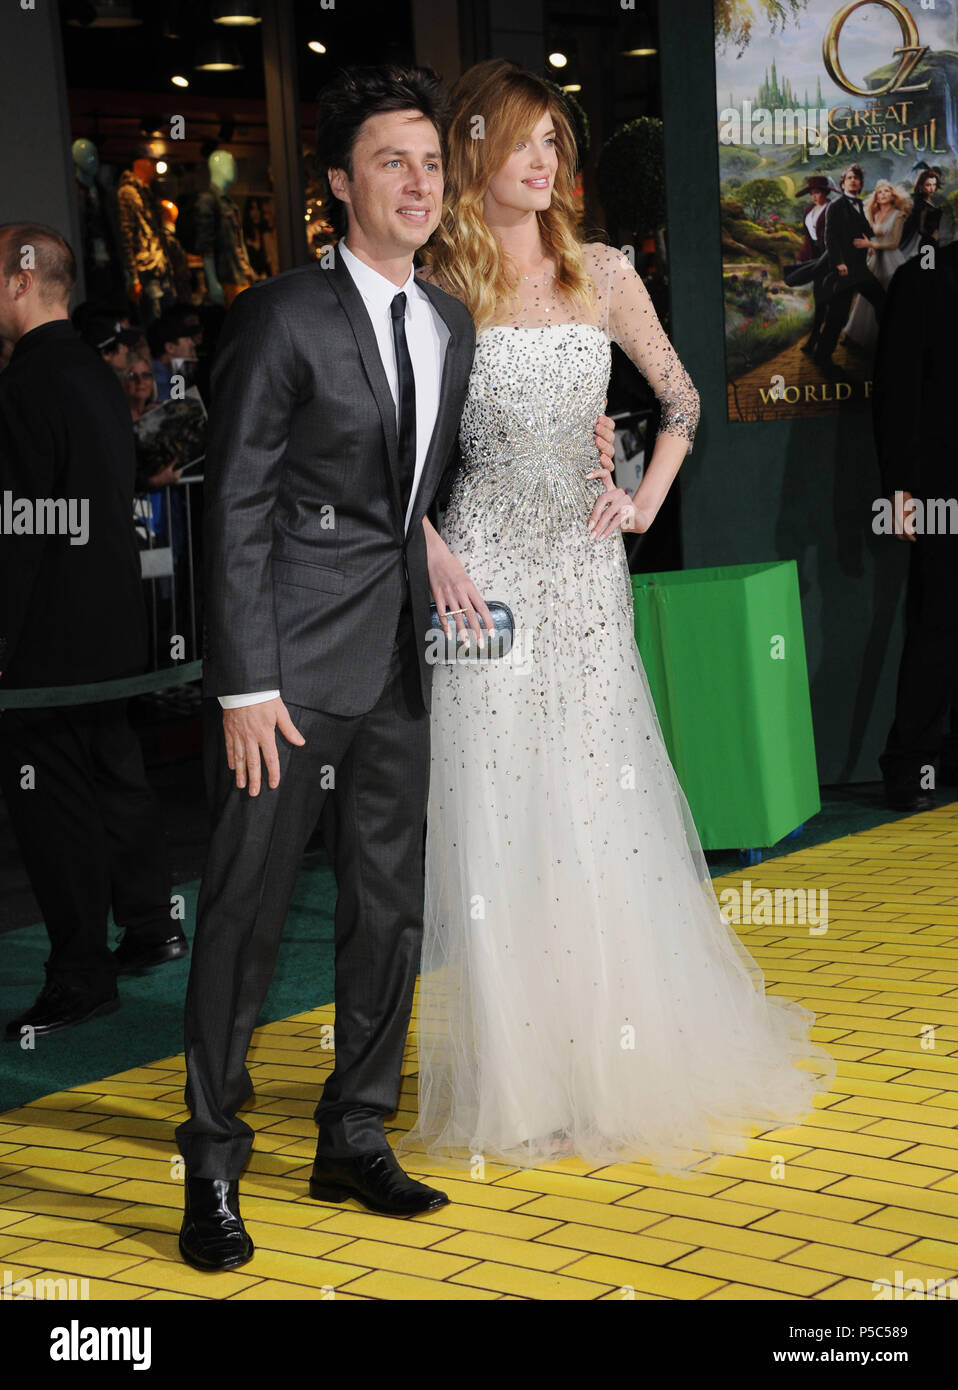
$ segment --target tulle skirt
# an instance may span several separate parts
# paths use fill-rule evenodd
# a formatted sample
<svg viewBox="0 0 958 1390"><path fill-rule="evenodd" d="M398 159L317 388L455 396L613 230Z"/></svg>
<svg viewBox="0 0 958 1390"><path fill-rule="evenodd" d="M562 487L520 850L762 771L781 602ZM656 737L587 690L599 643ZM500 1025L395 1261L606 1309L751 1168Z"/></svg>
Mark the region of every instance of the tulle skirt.
<svg viewBox="0 0 958 1390"><path fill-rule="evenodd" d="M687 802L669 761L634 637L631 589L621 534L597 543L577 531L536 547L518 531L507 544L476 516L446 535L485 597L508 601L516 618L516 646L506 659L439 665L434 672L431 775L426 844L426 904L418 1012L418 1120L398 1146L469 1165L477 1156L528 1167L570 1152L596 1165L645 1160L661 1173L683 1174L745 1149L751 1134L803 1121L835 1076L835 1063L808 1035L815 1015L792 1000L765 994L763 972L722 917Z"/></svg>

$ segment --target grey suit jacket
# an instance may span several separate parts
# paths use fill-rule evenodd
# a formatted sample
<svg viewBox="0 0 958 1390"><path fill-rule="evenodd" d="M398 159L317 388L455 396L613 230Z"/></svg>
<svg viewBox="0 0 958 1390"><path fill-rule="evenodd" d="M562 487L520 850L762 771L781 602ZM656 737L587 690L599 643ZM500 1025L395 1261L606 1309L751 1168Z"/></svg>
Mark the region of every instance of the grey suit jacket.
<svg viewBox="0 0 958 1390"><path fill-rule="evenodd" d="M332 269L301 267L256 284L237 297L227 315L213 367L205 494L204 695L216 696L277 688L288 702L341 715L363 714L374 705L384 686L404 596L409 587L424 704L429 709L432 666L425 660L430 596L422 521L438 491L447 492L457 461L457 435L474 353L475 331L467 308L429 283L420 283L449 331L443 362L439 408L407 535L400 503L396 414L369 315L341 257Z"/></svg>

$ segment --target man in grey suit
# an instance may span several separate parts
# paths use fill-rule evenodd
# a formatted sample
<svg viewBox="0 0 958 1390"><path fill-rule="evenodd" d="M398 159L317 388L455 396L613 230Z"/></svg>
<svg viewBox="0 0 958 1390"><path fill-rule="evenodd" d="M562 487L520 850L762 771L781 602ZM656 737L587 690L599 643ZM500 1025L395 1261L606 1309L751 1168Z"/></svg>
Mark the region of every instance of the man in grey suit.
<svg viewBox="0 0 958 1390"><path fill-rule="evenodd" d="M317 137L317 166L327 171L340 240L328 269L313 263L246 289L229 311L216 361L206 471L206 755L213 827L201 892L186 1009L187 1120L176 1132L188 1172L180 1252L194 1267L213 1270L243 1265L254 1253L239 1210L238 1180L250 1154L253 1132L237 1112L254 1091L244 1058L270 979L304 847L319 820L337 879L335 1064L315 1113L320 1135L309 1193L320 1200L358 1199L374 1212L405 1217L443 1205L447 1196L403 1174L386 1140L382 1117L395 1111L421 941L423 902L422 854L429 767L429 583L423 519L451 468L474 349L474 323L463 304L413 276L413 256L438 224L442 200L443 95L434 74L394 69L352 69L323 94ZM477 612L491 625L488 608L463 573L459 592L478 636Z"/></svg>

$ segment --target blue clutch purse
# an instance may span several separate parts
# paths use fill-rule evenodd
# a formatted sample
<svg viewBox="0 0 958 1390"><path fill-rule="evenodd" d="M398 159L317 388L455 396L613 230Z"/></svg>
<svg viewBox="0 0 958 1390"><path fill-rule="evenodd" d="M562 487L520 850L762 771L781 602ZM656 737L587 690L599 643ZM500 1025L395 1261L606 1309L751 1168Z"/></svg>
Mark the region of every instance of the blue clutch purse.
<svg viewBox="0 0 958 1390"><path fill-rule="evenodd" d="M458 633L454 616L447 615L452 631L451 635L446 635L435 602L430 603L430 632L426 640L435 650L435 659L445 662L461 660L494 659L507 654L512 648L514 637L514 617L509 607L501 601L487 600L486 604L492 617L494 626L478 646L471 632L467 629L465 634ZM480 626L484 627L483 620L479 617Z"/></svg>

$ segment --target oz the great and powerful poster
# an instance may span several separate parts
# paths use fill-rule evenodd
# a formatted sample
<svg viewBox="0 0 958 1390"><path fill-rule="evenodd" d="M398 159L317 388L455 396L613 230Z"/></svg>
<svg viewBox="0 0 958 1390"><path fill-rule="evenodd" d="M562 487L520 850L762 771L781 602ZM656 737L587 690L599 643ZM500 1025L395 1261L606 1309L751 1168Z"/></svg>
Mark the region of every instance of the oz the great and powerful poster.
<svg viewBox="0 0 958 1390"><path fill-rule="evenodd" d="M874 349L886 286L902 260L917 255L929 257L954 236L958 191L958 0L732 0L715 0L716 84L721 196L722 248L729 420L737 422L804 417L828 413L868 401Z"/></svg>

